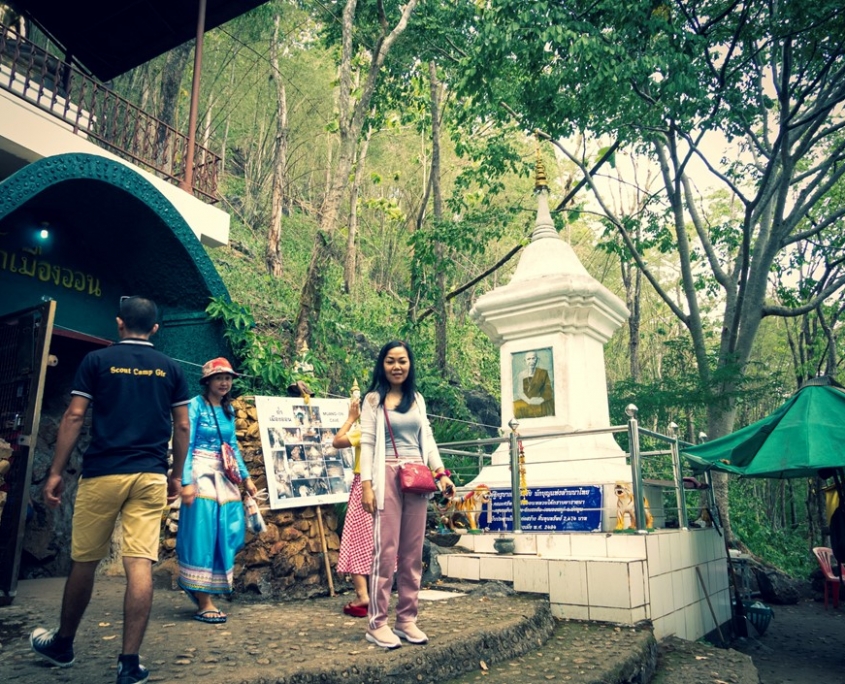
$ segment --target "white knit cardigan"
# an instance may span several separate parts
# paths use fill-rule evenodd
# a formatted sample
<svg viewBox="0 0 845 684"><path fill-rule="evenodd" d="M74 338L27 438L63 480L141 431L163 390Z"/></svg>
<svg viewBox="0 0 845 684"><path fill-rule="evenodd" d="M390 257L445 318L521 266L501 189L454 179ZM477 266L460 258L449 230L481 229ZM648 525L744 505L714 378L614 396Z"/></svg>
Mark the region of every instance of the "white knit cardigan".
<svg viewBox="0 0 845 684"><path fill-rule="evenodd" d="M379 394L372 391L364 397L360 419L361 431L361 447L360 472L361 482L371 480L378 509L384 509L384 490L386 451L384 411L379 405ZM427 417L425 403L421 394L416 393L414 404L410 410L418 410L423 425L420 448L425 463L433 471L444 466Z"/></svg>

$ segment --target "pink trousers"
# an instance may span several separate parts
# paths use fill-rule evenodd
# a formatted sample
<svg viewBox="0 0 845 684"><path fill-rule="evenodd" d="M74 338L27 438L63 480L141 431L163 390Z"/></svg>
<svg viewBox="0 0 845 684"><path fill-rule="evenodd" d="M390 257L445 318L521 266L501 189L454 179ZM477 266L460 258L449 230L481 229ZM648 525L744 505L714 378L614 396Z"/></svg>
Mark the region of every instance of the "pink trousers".
<svg viewBox="0 0 845 684"><path fill-rule="evenodd" d="M370 599L368 617L370 631L387 624L388 613L394 566L396 570L398 597L396 609L396 622L400 624L415 623L418 611L418 596L422 574L422 550L426 526L428 497L420 495L404 494L399 487L398 461L388 460L386 464L384 508L376 511L374 523L374 547L373 564L369 582Z"/></svg>

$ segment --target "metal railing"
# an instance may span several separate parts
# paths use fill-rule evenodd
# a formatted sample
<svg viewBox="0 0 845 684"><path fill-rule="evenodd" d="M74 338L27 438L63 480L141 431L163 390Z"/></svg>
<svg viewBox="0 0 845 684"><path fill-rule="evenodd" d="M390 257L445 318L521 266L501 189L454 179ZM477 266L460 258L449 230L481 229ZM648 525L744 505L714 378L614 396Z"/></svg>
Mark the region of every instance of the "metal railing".
<svg viewBox="0 0 845 684"><path fill-rule="evenodd" d="M482 463L490 458L489 454L478 453L481 447L508 444L510 459L512 509L513 513L513 532L521 533L521 502L519 464L519 441L565 437L582 437L586 435L622 433L627 431L630 450L625 454L630 460L632 480L632 493L634 501L637 533L646 533L645 490L642 473L642 458L663 455L670 455L673 477L672 488L675 494L679 528L688 529L689 523L685 494L686 490L680 458L681 444L689 445L678 438L676 424L669 425L670 435L665 435L640 427L637 418L637 407L632 404L626 407L627 424L605 428L569 431L546 431L526 436L520 436L517 431L519 424L515 419L509 423L510 431L509 435L496 438L458 441L438 444L441 454L479 458L479 471ZM668 445L668 449L640 451L640 435ZM710 510L715 511L715 501L710 473L705 471Z"/></svg>
<svg viewBox="0 0 845 684"><path fill-rule="evenodd" d="M138 107L72 65L59 59L20 35L13 29L0 24L0 88L14 94L63 122L70 131L165 180L178 185L185 175L188 137ZM217 202L218 175L221 158L197 142L194 147L193 194L211 203Z"/></svg>

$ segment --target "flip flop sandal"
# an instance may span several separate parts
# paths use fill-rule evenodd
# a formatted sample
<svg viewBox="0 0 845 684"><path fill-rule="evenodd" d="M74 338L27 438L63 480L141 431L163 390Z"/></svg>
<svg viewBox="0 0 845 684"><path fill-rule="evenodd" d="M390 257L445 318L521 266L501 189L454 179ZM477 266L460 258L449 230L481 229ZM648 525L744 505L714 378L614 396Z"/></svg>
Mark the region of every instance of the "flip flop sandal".
<svg viewBox="0 0 845 684"><path fill-rule="evenodd" d="M351 601L343 607L343 613L352 617L367 617L368 613L368 607L361 605L353 605Z"/></svg>
<svg viewBox="0 0 845 684"><path fill-rule="evenodd" d="M206 623L215 624L225 623L227 620L227 616L217 609L208 610L196 613L192 616L195 620Z"/></svg>

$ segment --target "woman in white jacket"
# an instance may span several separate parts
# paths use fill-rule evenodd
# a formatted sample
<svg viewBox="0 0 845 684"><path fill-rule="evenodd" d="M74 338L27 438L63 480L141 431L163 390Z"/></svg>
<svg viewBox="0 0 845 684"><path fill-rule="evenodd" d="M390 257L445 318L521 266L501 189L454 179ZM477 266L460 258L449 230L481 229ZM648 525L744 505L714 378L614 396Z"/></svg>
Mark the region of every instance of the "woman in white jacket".
<svg viewBox="0 0 845 684"><path fill-rule="evenodd" d="M413 355L407 343L392 340L381 349L374 368L372 381L362 403L360 471L363 509L374 515L374 556L370 577L367 640L383 648L392 649L401 646L400 637L413 644L427 644L428 638L417 625L418 597L422 573L422 548L425 534L428 496L402 493L399 483L399 467L403 461L424 461L433 473L442 491L454 490L454 486L443 466L427 417L423 398L416 390ZM394 630L388 626L388 610L394 567L397 574L398 598Z"/></svg>

